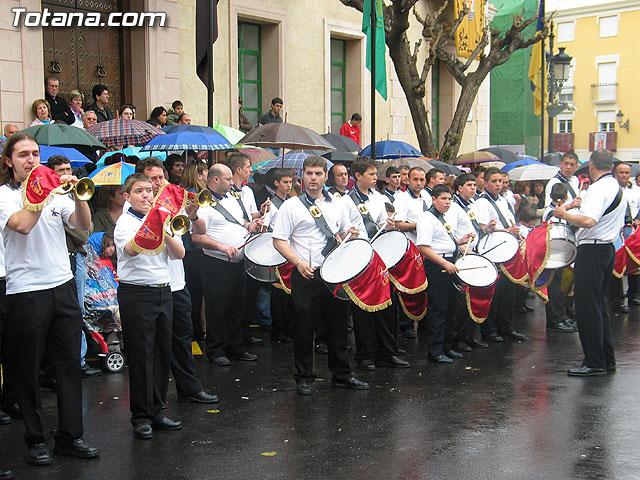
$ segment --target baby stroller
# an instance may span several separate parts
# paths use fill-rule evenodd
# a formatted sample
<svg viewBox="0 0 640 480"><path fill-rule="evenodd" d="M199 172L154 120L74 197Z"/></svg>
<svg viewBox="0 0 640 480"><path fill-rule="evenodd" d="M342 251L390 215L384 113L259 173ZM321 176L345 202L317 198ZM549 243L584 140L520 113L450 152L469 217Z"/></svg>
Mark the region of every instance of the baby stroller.
<svg viewBox="0 0 640 480"><path fill-rule="evenodd" d="M103 232L91 234L88 241L84 246L87 253L86 259L87 279L84 295L85 310L84 329L87 340L87 354L97 354L102 360L103 367L107 372L114 373L122 371L126 365L126 358L123 352L123 338L117 299L117 291L118 283L112 272L99 257L102 241Z"/></svg>

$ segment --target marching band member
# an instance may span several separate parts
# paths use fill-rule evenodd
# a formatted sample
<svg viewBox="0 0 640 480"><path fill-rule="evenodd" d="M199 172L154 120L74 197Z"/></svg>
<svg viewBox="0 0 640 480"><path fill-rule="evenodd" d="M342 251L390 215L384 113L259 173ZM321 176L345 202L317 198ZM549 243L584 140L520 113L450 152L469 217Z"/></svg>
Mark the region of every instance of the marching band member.
<svg viewBox="0 0 640 480"><path fill-rule="evenodd" d="M297 393L308 396L314 392L311 385L314 380L313 364L314 331L323 316L326 323L326 334L329 367L333 374L332 386L360 390L369 389L369 385L355 378L352 374L347 352L347 303L334 297L322 280L319 269L328 253L337 243L336 235L342 237L348 234L356 238L359 234L358 228L351 226L344 207L329 193L323 190L327 174L326 160L318 156L309 156L303 162L303 178L305 190L301 196L287 200L280 208L273 234L274 247L295 267L291 275L292 293L296 315L296 325L294 331L294 354L296 373Z"/></svg>
<svg viewBox="0 0 640 480"><path fill-rule="evenodd" d="M398 229L406 233L410 240L416 243L416 223L421 213L428 210L432 203L431 196L424 190L426 179L425 171L420 167L414 167L410 169L408 174L409 182L407 190L401 194L397 193L394 205L396 212L396 225Z"/></svg>
<svg viewBox="0 0 640 480"><path fill-rule="evenodd" d="M229 357L242 361L257 361L257 355L245 351L242 346L242 325L245 301L246 276L241 248L248 238L249 232L261 223L260 219L248 220L244 217L240 202L230 194L233 184L232 172L228 166L221 164L214 164L208 174L208 187L216 202L207 208L199 210L198 216L205 221L206 235L192 235L192 240L203 248L204 260L202 275L205 296L206 330L206 353L209 361L218 366L229 366L231 362Z"/></svg>
<svg viewBox="0 0 640 480"><path fill-rule="evenodd" d="M428 194L431 198L433 189L437 185L445 183L445 176L443 171L437 168L433 168L426 172L426 182L425 189Z"/></svg>
<svg viewBox="0 0 640 480"><path fill-rule="evenodd" d="M330 168L328 175L329 180L328 183L329 187L329 192L339 198L340 197L346 195L349 191L347 187L349 182L349 176L347 168L341 164L335 164Z"/></svg>
<svg viewBox="0 0 640 480"><path fill-rule="evenodd" d="M577 208L580 204L581 199L579 195L580 187L579 179L574 175L578 167L578 156L573 152L567 152L563 154L562 159L559 165L560 171L552 178L548 182L545 188L545 207L550 205L553 199L551 193L553 186L558 183L562 183L566 185L568 190L569 200L570 205L567 205L567 209Z"/></svg>
<svg viewBox="0 0 640 480"><path fill-rule="evenodd" d="M59 424L54 435L55 440L54 453L74 456L78 458L93 458L99 456L99 450L88 445L83 439L82 394L80 362L80 347L82 328L82 317L76 293L76 287L70 267L65 240L64 223L73 228L88 230L91 224L91 215L87 202L52 193L53 189L65 183L77 183L76 177L71 175L56 176L48 167L39 166L39 146L33 137L23 133L16 133L6 142L0 168L0 225L5 246L7 315L6 333L10 350L7 354L15 392L25 426L25 440L28 446L27 463L34 465L47 465L53 462L46 444L47 436L43 422L44 416L38 389L38 377L46 347L54 360L57 385L57 407Z"/></svg>
<svg viewBox="0 0 640 480"><path fill-rule="evenodd" d="M425 258L425 268L429 282L427 289L428 300L427 313L428 360L439 363L453 363L452 358L462 358L461 354L450 348L445 349L445 342L453 328L453 317L456 307L456 292L451 275L459 271L453 262L459 245L463 245L476 235L471 231L458 239L453 235L458 225L449 225L446 214L451 205L451 189L445 185L437 185L433 187L432 205L427 212L423 212L420 216L417 223L417 246Z"/></svg>
<svg viewBox="0 0 640 480"><path fill-rule="evenodd" d="M519 230L515 223L515 214L506 198L500 195L502 188L502 173L497 167L489 167L484 173L485 192L476 200L474 207L479 223L483 229L491 228L492 224L496 225L498 230L504 230L514 235L518 235ZM497 282L489 316L481 327L483 339L493 342L502 342L505 336L518 341L522 341L526 339L525 335L514 331L512 324L512 316L514 312L514 290L515 286L506 275L500 275Z"/></svg>
<svg viewBox="0 0 640 480"><path fill-rule="evenodd" d="M580 227L576 236L578 246L574 272L575 306L579 334L584 353L584 360L581 366L567 370L570 376L603 376L616 369L615 355L611 338L610 315L605 299L614 264L615 254L613 243L624 223L626 205L619 184L611 174L613 159L611 152L602 149L593 152L590 158L589 173L592 182L577 214L568 213L564 206L557 206L554 211L555 217L567 220L570 224Z"/></svg>
<svg viewBox="0 0 640 480"><path fill-rule="evenodd" d="M388 167L385 173L386 177L386 186L382 192L386 197L389 202L393 204L395 200L397 193L401 190L399 190L401 179L401 170L397 167L392 166Z"/></svg>
<svg viewBox="0 0 640 480"><path fill-rule="evenodd" d="M396 333L397 327L395 308L392 304L381 310L373 312L368 312L355 305L351 310L353 319L356 348L355 358L360 369L372 371L379 367L408 368L410 363L395 356L398 352ZM395 222L388 214L385 207L386 198L374 189L377 181L377 168L374 162L366 158L358 158L352 164L351 169L356 181L353 189L342 200L349 210L351 225L363 224L364 229L361 233L362 238L372 239L381 228L390 229L395 228Z"/></svg>
<svg viewBox="0 0 640 480"><path fill-rule="evenodd" d="M145 173L135 173L127 178L124 185L124 198L131 206L117 221L114 231L114 239L118 261L118 273L119 279L118 296L126 353L129 365L130 404L134 437L147 440L153 438L153 430L177 430L182 428L182 423L165 417L162 411L163 402L166 397L171 362L172 322L173 301L169 285L170 279L169 258L181 259L184 255L184 247L177 239L164 234L164 222L152 214L153 185ZM154 244L148 250L135 241L141 238Z"/></svg>

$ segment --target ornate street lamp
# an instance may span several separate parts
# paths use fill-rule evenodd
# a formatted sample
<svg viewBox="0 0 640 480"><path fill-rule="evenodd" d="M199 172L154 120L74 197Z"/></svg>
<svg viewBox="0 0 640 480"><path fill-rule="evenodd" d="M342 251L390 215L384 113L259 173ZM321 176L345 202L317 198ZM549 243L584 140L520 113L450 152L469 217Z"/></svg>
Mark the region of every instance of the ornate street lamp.
<svg viewBox="0 0 640 480"><path fill-rule="evenodd" d="M548 121L548 153L553 152L553 141L554 137L553 120L556 116L566 109L565 105L560 105L556 100L558 94L569 77L572 57L566 53L564 47L560 47L558 53L553 55L554 42L553 27L553 22L550 27L549 42L550 51L546 52L546 56L548 64L548 103L547 107Z"/></svg>

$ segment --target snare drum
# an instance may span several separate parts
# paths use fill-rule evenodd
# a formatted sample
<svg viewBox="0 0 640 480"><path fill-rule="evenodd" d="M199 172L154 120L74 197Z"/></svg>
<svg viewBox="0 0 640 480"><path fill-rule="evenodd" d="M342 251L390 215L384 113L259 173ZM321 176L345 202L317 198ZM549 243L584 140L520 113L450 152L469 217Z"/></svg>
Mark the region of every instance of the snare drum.
<svg viewBox="0 0 640 480"><path fill-rule="evenodd" d="M348 296L340 285L350 282L362 274L367 268L372 261L374 250L368 240L357 238L339 245L328 254L320 268L320 276L327 285L330 291L335 293L336 297L342 300L349 300Z"/></svg>
<svg viewBox="0 0 640 480"><path fill-rule="evenodd" d="M497 281L498 275L498 271L494 263L487 258L481 255L468 253L466 256L462 257L455 261L455 265L459 270L455 275L459 282L472 287L482 288L489 287Z"/></svg>
<svg viewBox="0 0 640 480"><path fill-rule="evenodd" d="M388 270L393 269L403 258L405 254L409 249L409 240L405 234L396 230L390 230L379 235L371 244L374 250L379 254Z"/></svg>
<svg viewBox="0 0 640 480"><path fill-rule="evenodd" d="M477 248L477 252L494 263L504 263L509 261L518 253L520 246L518 238L512 234L506 231L494 231L481 239L478 243Z"/></svg>
<svg viewBox="0 0 640 480"><path fill-rule="evenodd" d="M573 263L577 254L576 240L574 230L568 224L557 222L551 222L547 228L550 228L549 237L550 238L549 245L550 253L545 268L548 269L556 269L563 268Z"/></svg>
<svg viewBox="0 0 640 480"><path fill-rule="evenodd" d="M244 247L246 273L251 277L261 282L272 283L278 282L275 268L286 263L286 259L273 247L272 232L267 232L262 234Z"/></svg>

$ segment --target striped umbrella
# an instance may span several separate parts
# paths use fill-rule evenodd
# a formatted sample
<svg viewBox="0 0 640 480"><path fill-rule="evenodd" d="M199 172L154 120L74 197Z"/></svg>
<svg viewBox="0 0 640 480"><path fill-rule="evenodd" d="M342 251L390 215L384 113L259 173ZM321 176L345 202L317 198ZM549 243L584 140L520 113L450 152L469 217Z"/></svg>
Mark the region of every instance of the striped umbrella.
<svg viewBox="0 0 640 480"><path fill-rule="evenodd" d="M180 131L153 138L142 148L142 151L183 151L188 150L207 151L224 150L233 149L233 145L223 136L219 133L203 133L188 131Z"/></svg>
<svg viewBox="0 0 640 480"><path fill-rule="evenodd" d="M135 165L122 162L121 162L99 168L92 172L89 176L94 182L96 186L113 185L123 185L127 177L134 173L135 173Z"/></svg>
<svg viewBox="0 0 640 480"><path fill-rule="evenodd" d="M97 167L101 167L105 165L106 159L114 155L119 153L124 155L125 157L132 156L138 157L140 159L146 158L150 156L156 157L163 161L166 160L166 153L162 152L141 152L141 147L128 147L122 149L109 152L105 153L100 159L97 163Z"/></svg>
<svg viewBox="0 0 640 480"><path fill-rule="evenodd" d="M164 132L145 122L136 120L120 119L115 119L104 122L98 123L87 128L87 132L93 135L99 139L106 145L110 147L142 146L146 144L153 138L160 135L164 135Z"/></svg>
<svg viewBox="0 0 640 480"><path fill-rule="evenodd" d="M265 173L273 168L284 168L297 170L300 178L302 175L302 168L304 160L309 156L313 155L312 153L304 152L290 152L282 156L280 156L268 161L259 163L252 166L254 172L258 171L262 173ZM327 165L330 169L333 165L332 161L327 160Z"/></svg>

